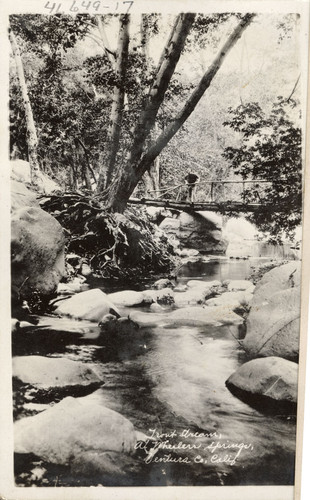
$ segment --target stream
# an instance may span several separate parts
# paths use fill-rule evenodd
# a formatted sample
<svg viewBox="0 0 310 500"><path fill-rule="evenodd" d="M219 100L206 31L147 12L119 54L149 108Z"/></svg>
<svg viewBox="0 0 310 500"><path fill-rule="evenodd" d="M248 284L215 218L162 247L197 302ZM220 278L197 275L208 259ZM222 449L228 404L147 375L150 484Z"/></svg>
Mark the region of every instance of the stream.
<svg viewBox="0 0 310 500"><path fill-rule="evenodd" d="M48 317L43 320L50 325L48 332L36 332L35 341L13 346L14 353L20 355L27 353L51 356L62 356L75 360L95 363L105 384L97 391L106 406L117 411L130 420L138 431L164 442L153 456L146 451L138 448L130 463L120 454L116 471L111 475L95 475L84 479L79 475L75 477L65 469L57 470L58 485L73 486L88 484L113 486L128 485L162 486L167 485L193 486L222 485L289 485L294 483L295 416L267 414L252 407L232 395L225 385L227 378L248 359L237 340L244 335L244 329L237 326L179 327L164 327L146 328L135 338L125 339L117 346L97 345L94 325L81 329L80 322L69 319ZM265 261L261 259L238 260L219 257L202 263L192 262L183 265L178 274L177 283L182 284L193 278L204 280L246 279L250 273L250 267ZM16 467L17 474L26 467L17 456ZM74 335L75 329L82 332L77 342ZM50 474L51 485L55 473L53 465ZM221 450L218 443L227 445Z"/></svg>

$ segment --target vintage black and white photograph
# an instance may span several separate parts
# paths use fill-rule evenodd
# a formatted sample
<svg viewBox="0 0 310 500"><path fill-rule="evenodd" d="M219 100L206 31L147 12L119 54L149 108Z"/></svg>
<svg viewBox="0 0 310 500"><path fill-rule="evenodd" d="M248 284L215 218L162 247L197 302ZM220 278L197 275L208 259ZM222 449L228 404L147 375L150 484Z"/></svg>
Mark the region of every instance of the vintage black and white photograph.
<svg viewBox="0 0 310 500"><path fill-rule="evenodd" d="M272 3L272 8L252 9L250 2L217 2L171 3L147 2L147 9L133 1L54 1L26 9L17 2L5 18L8 59L8 115L10 196L11 302L11 402L12 450L6 454L11 464L15 490L31 494L44 488L99 487L218 487L217 494L229 486L290 486L288 498L294 499L298 380L300 351L302 232L304 193L308 12L303 2Z"/></svg>

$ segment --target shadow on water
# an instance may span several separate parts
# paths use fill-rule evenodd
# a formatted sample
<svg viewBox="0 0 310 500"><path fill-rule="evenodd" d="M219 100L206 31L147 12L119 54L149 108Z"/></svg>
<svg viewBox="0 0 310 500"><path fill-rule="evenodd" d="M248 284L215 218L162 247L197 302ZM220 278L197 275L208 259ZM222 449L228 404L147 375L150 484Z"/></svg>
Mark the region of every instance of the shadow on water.
<svg viewBox="0 0 310 500"><path fill-rule="evenodd" d="M133 337L115 339L115 344L102 337L94 325L84 322L48 318L50 325L48 335L52 337L54 346L47 344L40 351L40 341L33 348L33 352L52 354L94 363L104 384L99 390L103 404L127 417L134 425L137 430L167 444L160 446L154 456L148 461L148 451L140 449L131 457L119 455L116 461L118 469L111 476L101 468L99 474L94 463L80 469L59 469L44 463L49 472L49 483L53 484L56 472L59 478L58 486L101 484L108 486L135 485L238 485L246 484L265 485L294 484L295 420L291 417L265 413L259 405L254 408L231 393L226 386L226 381L237 368L246 361L246 356L237 340L244 334L238 327L161 327L142 329ZM246 278L250 263L246 261L236 263L219 261L204 267L206 280L233 278ZM21 457L17 457L16 473L26 467ZM212 449L212 443L220 442L227 445L222 449ZM197 277L202 269L198 267L187 271ZM15 352L20 353L20 349L18 340L15 344ZM184 273L180 279L186 279Z"/></svg>
<svg viewBox="0 0 310 500"><path fill-rule="evenodd" d="M178 283L185 283L189 278L194 279L194 278L208 281L217 280L224 281L228 279L247 279L251 272L251 267L263 262L270 261L270 258L260 259L262 258L238 259L219 258L213 257L211 260L194 262L188 262L180 268L177 279Z"/></svg>

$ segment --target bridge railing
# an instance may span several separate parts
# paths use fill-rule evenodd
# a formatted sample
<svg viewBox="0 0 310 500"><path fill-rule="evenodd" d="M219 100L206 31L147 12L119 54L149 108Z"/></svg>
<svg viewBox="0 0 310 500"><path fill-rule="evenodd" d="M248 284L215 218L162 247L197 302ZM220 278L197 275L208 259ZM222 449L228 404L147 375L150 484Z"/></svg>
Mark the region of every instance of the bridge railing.
<svg viewBox="0 0 310 500"><path fill-rule="evenodd" d="M271 188L274 183L278 184L287 185L289 181L282 179L272 181L260 179L254 180L220 180L200 181L195 183L193 201L202 201L214 203L229 201L239 202L250 201L255 201L259 202L261 197L264 197L267 193L268 188ZM146 193L159 200L190 201L183 198L188 198L189 186L187 183L182 183L172 187L155 190L150 190ZM203 192L198 188L202 186L206 187ZM228 193L228 187L230 188ZM234 187L237 189L232 189Z"/></svg>

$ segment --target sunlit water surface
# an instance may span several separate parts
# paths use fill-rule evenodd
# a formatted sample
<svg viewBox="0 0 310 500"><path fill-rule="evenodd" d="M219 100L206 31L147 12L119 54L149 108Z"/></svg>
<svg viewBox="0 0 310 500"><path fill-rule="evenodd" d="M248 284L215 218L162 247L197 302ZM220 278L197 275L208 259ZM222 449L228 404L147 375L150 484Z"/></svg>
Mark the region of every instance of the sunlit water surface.
<svg viewBox="0 0 310 500"><path fill-rule="evenodd" d="M227 378L247 360L237 340L241 333L236 326L148 328L134 339L124 340L112 349L89 341L87 323L84 331L89 342L83 344L83 334L78 343L72 342L52 353L48 346L46 354L59 355L88 362L95 362L105 383L100 391L104 404L130 419L137 429L149 436L155 433L173 435L168 440L169 444L186 443L194 448L170 450L160 448L151 461L146 459L147 453L143 450L133 458L134 464L124 475L125 464L120 454L119 471L109 478L93 477L94 484L123 485L181 485L294 484L295 416L268 415L253 408L232 395L225 385ZM208 281L215 279L244 279L250 274L250 266L258 263L254 260L231 260L222 258L201 264L189 263L181 268L178 280L182 284L192 277ZM213 452L208 447L215 441L245 445L233 464L236 450ZM56 328L80 329L83 325L72 320L59 320L64 325ZM189 437L189 432L210 433L210 437ZM69 484L75 484L76 478L72 477Z"/></svg>

